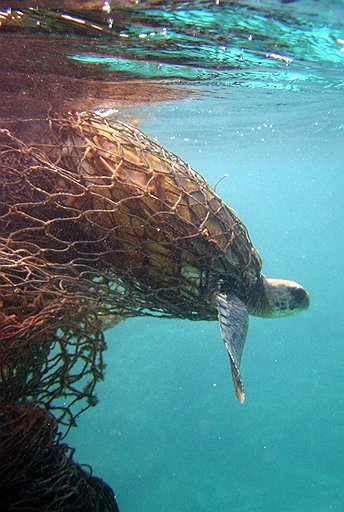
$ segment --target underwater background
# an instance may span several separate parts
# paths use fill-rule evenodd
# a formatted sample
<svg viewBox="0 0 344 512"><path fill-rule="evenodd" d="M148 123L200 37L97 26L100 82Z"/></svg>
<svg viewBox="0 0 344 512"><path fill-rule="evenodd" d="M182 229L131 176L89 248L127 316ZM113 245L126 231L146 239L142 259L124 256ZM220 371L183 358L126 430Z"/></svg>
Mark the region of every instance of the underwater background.
<svg viewBox="0 0 344 512"><path fill-rule="evenodd" d="M151 318L129 318L107 332L106 377L97 387L98 405L82 414L66 439L76 450L76 459L87 464L114 489L122 512L319 512L344 510L344 432L343 280L344 43L344 4L341 0L285 2L271 1L233 2L89 2L33 2L20 11L8 2L0 2L0 38L3 46L14 33L21 48L32 48L32 59L16 61L4 58L0 77L13 76L5 84L1 117L47 105L94 109L138 123L139 128L185 160L206 178L225 202L237 210L263 260L263 271L266 276L292 279L302 284L310 293L311 307L307 312L285 319L251 319L241 367L246 393L245 403L240 406L233 393L228 359L216 322L197 322ZM37 102L35 85L26 85L32 99L12 106L19 75L29 74L40 77L46 94ZM79 89L70 89L66 78L77 78Z"/></svg>
<svg viewBox="0 0 344 512"><path fill-rule="evenodd" d="M339 97L280 91L272 94L266 91L212 89L200 100L165 106L159 110L154 121L144 123L144 130L186 159L214 185L225 172L230 175L217 186L220 196L239 213L263 259L263 272L268 276L294 279L305 286L311 297L311 309L297 316L281 319L262 319L250 317L250 326L241 367L246 393L245 403L240 405L233 394L229 365L217 323L154 319L129 319L107 333L106 378L98 387L99 405L79 418L79 426L69 437L80 459L90 461L96 472L113 485L123 511L288 511L303 512L342 511L344 504L342 478L344 469L343 326L343 279L342 268L343 232L343 176L344 147L341 126L343 110Z"/></svg>

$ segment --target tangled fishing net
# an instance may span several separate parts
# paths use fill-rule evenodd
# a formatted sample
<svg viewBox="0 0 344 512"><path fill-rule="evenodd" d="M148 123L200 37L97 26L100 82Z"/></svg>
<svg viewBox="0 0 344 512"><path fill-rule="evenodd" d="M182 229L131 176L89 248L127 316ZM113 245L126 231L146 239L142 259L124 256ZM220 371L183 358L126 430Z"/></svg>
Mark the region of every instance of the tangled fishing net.
<svg viewBox="0 0 344 512"><path fill-rule="evenodd" d="M146 315L212 320L217 317L213 294L222 275L231 280L231 288L240 297L255 280L260 264L259 256L252 251L246 231L234 212L223 203L200 176L186 164L135 128L119 122L110 125L102 118L92 114L84 113L57 118L11 122L0 131L0 454L0 482L9 510L64 510L101 511L116 510L111 490L102 481L91 476L72 460L72 452L61 440L56 425L73 426L78 415L89 406L96 405L95 386L104 376L104 330L131 316Z"/></svg>
<svg viewBox="0 0 344 512"><path fill-rule="evenodd" d="M67 444L61 443L61 435L58 434L56 421L47 412L29 404L1 404L0 409L0 485L1 509L8 512L15 511L64 512L68 511L83 512L114 512L118 511L114 495L110 487L100 479L92 476L90 472L73 461L73 451Z"/></svg>
<svg viewBox="0 0 344 512"><path fill-rule="evenodd" d="M69 114L64 118L17 122L0 133L0 357L0 398L2 402L15 401L28 397L60 413L59 421L70 425L85 407L95 404L94 386L103 376L104 329L127 317L139 315L154 315L198 319L216 319L217 315L212 296L220 275L232 276L232 289L241 295L242 273L246 267L247 280L255 278L254 273L260 262L248 245L247 233L233 211L224 205L203 179L186 164L135 128L119 122L109 125L104 119L92 114Z"/></svg>

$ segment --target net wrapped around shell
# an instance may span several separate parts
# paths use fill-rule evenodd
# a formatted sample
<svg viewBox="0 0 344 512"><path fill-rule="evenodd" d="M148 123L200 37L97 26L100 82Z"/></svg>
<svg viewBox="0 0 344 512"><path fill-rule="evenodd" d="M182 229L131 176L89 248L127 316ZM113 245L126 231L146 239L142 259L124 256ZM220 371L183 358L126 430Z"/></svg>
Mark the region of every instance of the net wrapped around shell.
<svg viewBox="0 0 344 512"><path fill-rule="evenodd" d="M45 411L29 403L13 404L0 404L0 485L1 507L8 512L21 510L47 512L64 512L68 510L78 512L114 512L118 511L114 495L110 487L102 480L91 475L90 471L80 465L73 460L74 450L66 444L61 442L61 436L58 432L56 420Z"/></svg>
<svg viewBox="0 0 344 512"><path fill-rule="evenodd" d="M239 297L247 293L247 288L254 285L260 270L260 259L250 243L246 230L234 212L223 203L203 179L186 164L135 128L117 121L111 125L95 114L81 113L60 118L19 122L0 134L0 256L2 260L0 276L0 352L1 376L0 397L4 400L33 396L52 407L60 396L69 403L84 398L93 403L93 386L103 375L102 353L105 347L102 333L105 328L129 316L155 314L161 316L208 320L216 319L217 315L213 298L219 279L224 276Z"/></svg>

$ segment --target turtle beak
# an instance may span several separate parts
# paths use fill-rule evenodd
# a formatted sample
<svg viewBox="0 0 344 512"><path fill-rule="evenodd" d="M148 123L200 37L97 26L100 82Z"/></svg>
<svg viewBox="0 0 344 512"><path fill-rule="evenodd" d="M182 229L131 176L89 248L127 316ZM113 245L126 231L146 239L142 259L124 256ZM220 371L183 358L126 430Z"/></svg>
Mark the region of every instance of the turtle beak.
<svg viewBox="0 0 344 512"><path fill-rule="evenodd" d="M309 307L310 303L310 297L308 293L302 286L297 286L299 287L296 287L291 290L292 302L291 309L298 310L305 310Z"/></svg>

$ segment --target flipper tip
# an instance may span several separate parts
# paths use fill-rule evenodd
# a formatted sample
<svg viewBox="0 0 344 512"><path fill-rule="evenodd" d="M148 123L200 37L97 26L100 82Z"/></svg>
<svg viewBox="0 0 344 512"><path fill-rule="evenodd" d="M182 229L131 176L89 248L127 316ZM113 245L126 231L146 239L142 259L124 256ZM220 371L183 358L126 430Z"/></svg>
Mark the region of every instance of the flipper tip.
<svg viewBox="0 0 344 512"><path fill-rule="evenodd" d="M230 355L231 368L232 378L235 393L238 399L241 404L244 402L245 398L244 386L242 381L241 379L240 372L238 368L233 360Z"/></svg>
<svg viewBox="0 0 344 512"><path fill-rule="evenodd" d="M243 403L245 399L245 394L242 388L237 387L235 390L236 395L240 403L243 404Z"/></svg>

